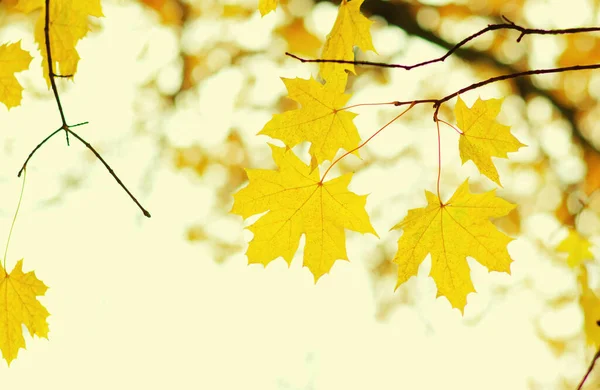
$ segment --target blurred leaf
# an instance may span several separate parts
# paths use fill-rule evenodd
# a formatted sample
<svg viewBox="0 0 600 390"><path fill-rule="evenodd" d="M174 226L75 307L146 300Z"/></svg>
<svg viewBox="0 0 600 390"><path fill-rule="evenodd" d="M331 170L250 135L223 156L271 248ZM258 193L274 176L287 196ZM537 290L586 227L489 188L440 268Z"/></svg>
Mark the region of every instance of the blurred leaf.
<svg viewBox="0 0 600 390"><path fill-rule="evenodd" d="M313 57L317 55L322 43L317 37L308 31L305 27L303 19L299 18L295 18L292 22L279 28L275 31L287 40L288 44L288 50L293 53Z"/></svg>
<svg viewBox="0 0 600 390"><path fill-rule="evenodd" d="M585 260L593 258L593 254L588 250L591 245L589 241L581 236L575 229L569 229L569 235L557 246L556 251L561 252L568 253L567 262L569 266L574 268L580 265Z"/></svg>

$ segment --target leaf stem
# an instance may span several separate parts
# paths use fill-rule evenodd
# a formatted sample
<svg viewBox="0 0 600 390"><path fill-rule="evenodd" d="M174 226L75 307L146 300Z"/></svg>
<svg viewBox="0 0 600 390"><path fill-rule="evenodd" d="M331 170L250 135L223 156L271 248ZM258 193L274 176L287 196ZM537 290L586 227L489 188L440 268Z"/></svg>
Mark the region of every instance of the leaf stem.
<svg viewBox="0 0 600 390"><path fill-rule="evenodd" d="M5 248L3 262L3 268L5 273L7 273L6 270L6 262L9 245L14 226L16 221L21 204L24 192L24 190L26 179L26 168L24 171L22 186L20 195L13 219L11 225L8 236Z"/></svg>
<svg viewBox="0 0 600 390"><path fill-rule="evenodd" d="M353 149L346 152L341 156L332 162L332 163L327 169L321 178L320 183L323 183L326 176L333 166L342 159L348 155L358 150L364 146L372 139L387 127L402 116L412 108L415 104L411 104L408 108L388 122L362 143Z"/></svg>
<svg viewBox="0 0 600 390"><path fill-rule="evenodd" d="M357 107L366 106L370 106L389 105L396 105L396 101L391 101L391 102L371 103L366 103L356 104L344 107L337 110L338 111L346 110Z"/></svg>
<svg viewBox="0 0 600 390"><path fill-rule="evenodd" d="M439 120L436 120L437 133L438 149L438 165L437 186L437 195L441 206L442 204L440 193L441 169L441 136L440 131Z"/></svg>
<svg viewBox="0 0 600 390"><path fill-rule="evenodd" d="M452 128L460 135L464 135L464 133L456 127L453 125L443 120L438 118L438 122L441 122L447 125Z"/></svg>

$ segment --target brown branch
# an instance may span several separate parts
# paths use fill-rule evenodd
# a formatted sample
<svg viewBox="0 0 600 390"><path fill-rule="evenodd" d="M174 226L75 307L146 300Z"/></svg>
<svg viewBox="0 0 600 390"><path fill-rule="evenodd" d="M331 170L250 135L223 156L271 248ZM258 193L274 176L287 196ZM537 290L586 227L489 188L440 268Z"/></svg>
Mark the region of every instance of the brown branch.
<svg viewBox="0 0 600 390"><path fill-rule="evenodd" d="M61 129L65 130L65 134L67 143L68 146L70 144L69 139L68 127L59 95L55 80L55 74L53 71L53 63L51 49L50 36L49 32L50 24L50 0L45 0L45 19L44 30L45 42L48 66L48 77L50 81L51 86L58 108L62 123Z"/></svg>
<svg viewBox="0 0 600 390"><path fill-rule="evenodd" d="M548 30L525 28L514 23L505 17L501 17L508 23L491 24L475 33L467 37L449 49L447 53L437 58L417 63L412 65L394 64L380 62L362 61L356 61L332 59L306 59L287 52L285 54L304 63L331 63L348 64L389 68L399 68L409 70L439 62L443 62L460 48L476 38L490 31L501 30L515 30L521 33L515 41L520 42L523 37L527 35L556 35L595 32L600 31L600 27L590 27Z"/></svg>
<svg viewBox="0 0 600 390"><path fill-rule="evenodd" d="M110 166L103 158L93 147L93 146L70 129L67 129L67 131L85 145L89 150L93 152L96 157L100 160L105 167L117 182L126 192L130 197L142 211L145 216L149 218L151 217L150 213L143 207L135 197L127 188L113 170Z"/></svg>
<svg viewBox="0 0 600 390"><path fill-rule="evenodd" d="M126 192L141 210L146 217L151 218L150 214L139 202L127 188L109 165L93 147L76 133L71 130L71 128L86 124L89 122L84 122L73 125L68 125L65 116L56 84L55 77L72 77L72 75L59 75L54 73L49 31L50 25L50 0L45 0L45 23L44 28L45 42L48 65L48 76L62 122L61 126L49 135L32 150L25 161L22 167L18 173L19 178L25 169L28 163L35 153L40 148L56 134L64 129L66 137L68 147L69 145L69 134L73 135L95 154L95 155L103 164L117 182Z"/></svg>
<svg viewBox="0 0 600 390"><path fill-rule="evenodd" d="M472 84L444 97L439 99L421 99L409 101L397 101L392 103L396 106L401 106L410 104L414 105L416 104L433 103L433 108L435 108L433 119L437 122L437 115L442 104L461 94L495 82L500 81L518 78L531 75L556 73L580 70L593 69L600 69L600 64L591 64L589 65L577 65L568 67L564 67L543 69L539 69L508 74L494 77Z"/></svg>
<svg viewBox="0 0 600 390"><path fill-rule="evenodd" d="M361 11L368 15L374 15L386 21L389 25L398 27L409 35L420 38L432 44L447 50L451 49L456 45L446 40L435 33L420 26L415 17L417 6L402 2L392 2L385 0L369 0L362 4ZM579 113L579 109L567 105L560 101L551 91L541 88L534 84L527 78L516 78L514 85L520 95L525 97L531 94L545 97L573 127L573 135L576 140L600 154L600 149L584 136L577 122L577 117ZM462 47L452 54L470 63L479 62L495 67L504 73L513 73L523 70L502 62L489 53L468 48ZM315 0L315 2L327 2L336 3L336 0Z"/></svg>

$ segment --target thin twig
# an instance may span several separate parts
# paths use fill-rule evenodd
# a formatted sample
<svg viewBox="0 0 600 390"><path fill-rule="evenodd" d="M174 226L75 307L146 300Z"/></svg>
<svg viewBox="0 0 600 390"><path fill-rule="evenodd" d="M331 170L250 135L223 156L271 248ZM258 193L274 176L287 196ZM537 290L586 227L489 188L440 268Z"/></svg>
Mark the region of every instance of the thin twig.
<svg viewBox="0 0 600 390"><path fill-rule="evenodd" d="M56 134L64 129L66 135L67 145L69 145L69 134L73 135L95 154L95 155L103 164L117 182L126 192L141 210L146 217L151 218L150 214L139 202L127 188L113 170L97 151L85 140L72 130L72 128L83 125L89 122L84 122L69 126L66 120L56 84L55 77L72 77L72 75L59 75L54 73L50 41L49 27L50 25L50 0L45 0L46 11L45 16L45 24L44 28L46 47L46 51L48 63L48 76L51 86L58 108L62 123L60 127L49 135L34 148L25 161L22 167L18 173L18 177L25 170L28 163L35 153L41 147Z"/></svg>
<svg viewBox="0 0 600 390"><path fill-rule="evenodd" d="M525 28L514 23L503 16L507 23L491 24L475 33L467 37L455 45L445 54L437 58L417 63L412 65L392 64L380 62L362 61L356 61L333 59L306 59L288 52L284 53L288 56L298 60L304 63L332 63L382 67L387 68L399 68L409 70L439 62L442 62L460 48L472 40L490 31L501 30L515 30L521 33L515 41L520 42L525 35L555 35L570 34L600 31L600 27L590 27L548 30Z"/></svg>
<svg viewBox="0 0 600 390"><path fill-rule="evenodd" d="M69 135L67 130L68 128L59 95L55 80L55 74L53 70L53 63L51 49L50 36L49 32L50 20L50 0L45 0L45 19L44 32L45 36L46 50L48 66L48 77L50 81L52 90L57 104L62 123L61 129L65 130L67 144L69 147Z"/></svg>
<svg viewBox="0 0 600 390"><path fill-rule="evenodd" d="M67 129L67 133L68 132L84 144L89 150L93 152L98 159L102 162L105 167L121 187L122 187L141 210L146 217L150 218L151 216L149 212L143 207L135 197L127 188L109 165L98 152L94 149L92 145L82 138L76 133L70 129Z"/></svg>
<svg viewBox="0 0 600 390"><path fill-rule="evenodd" d="M577 388L577 390L581 390L583 387L587 379L591 373L595 365L596 361L600 359L600 349L599 349L594 356L586 372L586 373L579 384ZM600 321L598 321L598 325L600 326Z"/></svg>
<svg viewBox="0 0 600 390"><path fill-rule="evenodd" d="M565 72L578 70L595 69L600 69L600 64L591 64L589 65L578 65L565 67L541 69L519 72L493 77L470 85L444 97L439 99L421 99L409 101L396 101L393 105L398 106L413 104L433 103L435 110L433 117L434 121L438 120L437 115L442 104L461 94L498 81L513 79L521 77L539 74L545 74Z"/></svg>

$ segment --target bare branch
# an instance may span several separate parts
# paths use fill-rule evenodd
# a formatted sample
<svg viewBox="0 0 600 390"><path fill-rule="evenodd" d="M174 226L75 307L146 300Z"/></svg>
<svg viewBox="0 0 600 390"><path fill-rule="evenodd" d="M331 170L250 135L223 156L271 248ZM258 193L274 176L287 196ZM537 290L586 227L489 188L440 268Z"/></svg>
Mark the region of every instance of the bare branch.
<svg viewBox="0 0 600 390"><path fill-rule="evenodd" d="M501 30L515 30L521 33L515 41L520 42L523 37L527 35L558 35L582 33L595 32L600 31L600 27L590 27L563 29L558 29L550 30L525 28L517 25L503 16L508 23L492 24L467 37L455 45L445 54L437 58L417 63L412 65L394 64L380 62L362 61L355 61L332 59L306 59L287 52L285 54L304 63L331 63L348 64L389 68L399 68L409 70L439 62L443 62L460 48L476 38L490 31Z"/></svg>
<svg viewBox="0 0 600 390"><path fill-rule="evenodd" d="M54 73L49 31L50 21L50 0L45 0L45 21L44 30L46 51L48 63L48 76L62 122L61 126L49 135L34 148L25 161L22 167L18 173L18 178L26 168L29 161L38 149L39 149L56 134L62 130L65 131L67 145L69 145L69 134L73 135L95 154L95 155L103 164L117 182L126 192L141 210L146 217L151 218L150 214L139 202L127 188L113 170L97 151L90 144L71 129L81 125L87 124L89 122L84 122L73 125L68 125L65 116L56 84L55 78L60 77L65 78L72 77L72 75L59 75Z"/></svg>

